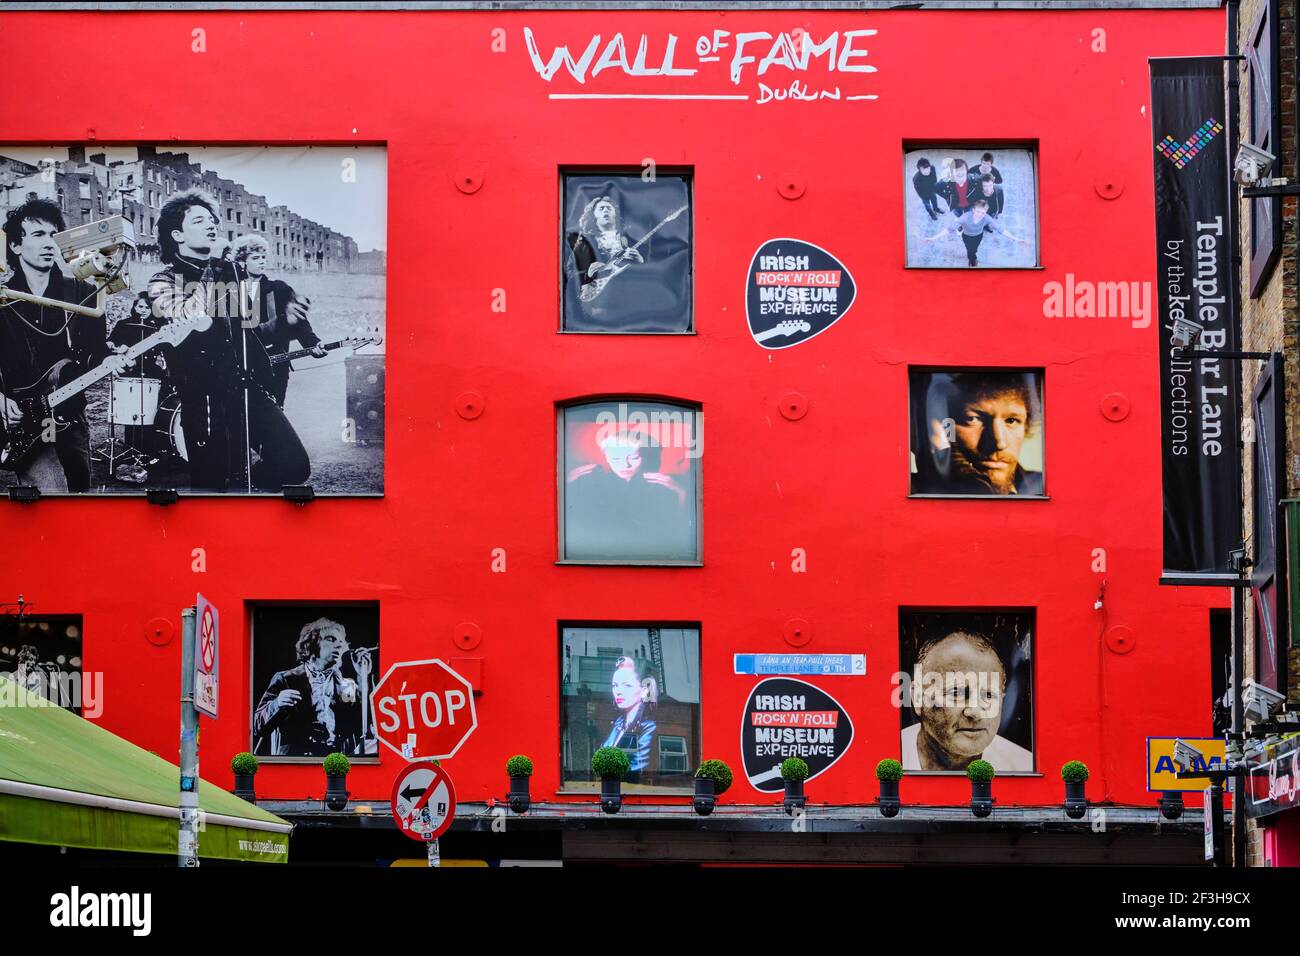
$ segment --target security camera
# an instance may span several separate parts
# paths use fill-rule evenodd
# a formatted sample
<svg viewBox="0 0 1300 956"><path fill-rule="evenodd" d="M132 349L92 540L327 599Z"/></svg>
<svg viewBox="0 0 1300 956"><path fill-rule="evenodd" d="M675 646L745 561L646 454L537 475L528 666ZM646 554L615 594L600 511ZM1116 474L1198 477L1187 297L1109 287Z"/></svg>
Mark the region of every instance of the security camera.
<svg viewBox="0 0 1300 956"><path fill-rule="evenodd" d="M132 224L119 214L104 219L67 229L57 233L53 237L66 261L71 263L88 251L110 256L114 254L122 247L134 249L136 245Z"/></svg>
<svg viewBox="0 0 1300 956"><path fill-rule="evenodd" d="M108 294L125 290L129 286L120 254L127 250L136 248L133 226L128 220L119 215L71 228L54 234L54 239L75 277L84 281L106 280L100 283Z"/></svg>
<svg viewBox="0 0 1300 956"><path fill-rule="evenodd" d="M1245 715L1254 720L1263 721L1267 720L1272 712L1279 709L1286 702L1286 697L1271 688L1260 684L1251 679L1246 679L1242 686L1242 699Z"/></svg>
<svg viewBox="0 0 1300 956"><path fill-rule="evenodd" d="M1179 318L1174 321L1170 336L1170 344L1178 349L1193 347L1200 337L1203 328L1201 324L1186 318Z"/></svg>
<svg viewBox="0 0 1300 956"><path fill-rule="evenodd" d="M1188 743L1180 739L1176 739L1173 754L1174 761L1186 770L1198 769L1207 765L1204 754Z"/></svg>
<svg viewBox="0 0 1300 956"><path fill-rule="evenodd" d="M1267 176L1276 160L1275 156L1267 151L1248 142L1242 142L1239 146L1234 162L1233 179L1237 184L1247 187L1254 187Z"/></svg>

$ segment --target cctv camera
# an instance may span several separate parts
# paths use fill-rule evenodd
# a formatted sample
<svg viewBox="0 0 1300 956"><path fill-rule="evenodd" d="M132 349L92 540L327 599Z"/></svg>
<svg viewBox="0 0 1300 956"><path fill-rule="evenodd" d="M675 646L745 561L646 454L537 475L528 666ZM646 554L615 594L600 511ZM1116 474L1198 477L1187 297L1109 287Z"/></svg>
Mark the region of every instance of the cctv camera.
<svg viewBox="0 0 1300 956"><path fill-rule="evenodd" d="M1246 679L1242 686L1242 701L1246 716L1254 720L1263 721L1267 720L1272 712L1280 708L1286 702L1286 696L1274 690L1251 679Z"/></svg>
<svg viewBox="0 0 1300 956"><path fill-rule="evenodd" d="M1263 149L1243 141L1239 146L1234 162L1233 179L1237 184L1248 187L1254 186L1267 176L1276 160L1274 155Z"/></svg>
<svg viewBox="0 0 1300 956"><path fill-rule="evenodd" d="M1188 743L1180 739L1176 739L1173 756L1175 763L1181 765L1183 769L1188 770L1198 769L1207 765L1204 754Z"/></svg>
<svg viewBox="0 0 1300 956"><path fill-rule="evenodd" d="M55 234L54 238L65 260L70 263L86 252L95 252L110 256L123 247L134 249L136 245L132 223L118 215L71 228Z"/></svg>
<svg viewBox="0 0 1300 956"><path fill-rule="evenodd" d="M105 292L109 294L127 289L128 284L119 254L136 246L132 224L121 216L113 216L59 232L53 237L76 279L89 281L102 280Z"/></svg>
<svg viewBox="0 0 1300 956"><path fill-rule="evenodd" d="M1179 318L1174 321L1170 336L1170 344L1178 349L1193 347L1198 340L1203 329L1202 325L1192 320L1185 318Z"/></svg>

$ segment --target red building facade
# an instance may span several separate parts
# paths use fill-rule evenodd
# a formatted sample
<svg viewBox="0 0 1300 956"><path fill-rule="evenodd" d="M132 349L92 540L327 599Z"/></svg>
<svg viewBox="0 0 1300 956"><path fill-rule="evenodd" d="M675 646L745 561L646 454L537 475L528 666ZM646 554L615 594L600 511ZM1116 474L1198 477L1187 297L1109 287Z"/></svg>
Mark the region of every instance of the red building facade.
<svg viewBox="0 0 1300 956"><path fill-rule="evenodd" d="M736 674L734 655L789 652L865 654L865 676L806 677L850 715L854 740L842 759L807 785L811 804L850 805L875 801L874 763L900 754L900 613L940 610L1022 612L1033 625L1027 661L1034 771L997 780L998 807L1049 807L1061 801L1060 765L1083 759L1093 802L1148 809L1147 736L1212 736L1210 618L1227 593L1159 586L1161 533L1159 391L1152 311L1105 317L1051 314L1049 283L1152 283L1154 238L1147 58L1222 53L1222 10L1150 9L899 11L890 10L6 13L5 139L30 144L383 144L387 150L387 388L382 498L321 498L302 508L274 499L188 498L163 509L138 500L50 498L4 509L0 596L23 595L35 615L81 615L84 671L103 673L102 726L170 759L175 753L180 610L200 591L222 610L221 719L202 723L201 768L206 779L229 786L228 758L249 747L255 703L249 624L259 603L378 602L381 662L454 658L475 683L478 730L447 766L465 804L502 797L507 756L532 756L534 801L592 803L592 794L562 787L562 627L624 624L698 629L699 759L722 758L739 774L722 804L775 804L743 779L739 726L757 676ZM567 564L559 548L563 406L581 400L657 400L699 408L705 453L698 457L700 561L673 566ZM689 335L594 335L562 331L563 174L651 169L688 175L691 249ZM1041 371L1045 497L941 499L909 495L909 371L1005 369ZM1025 151L1032 158L1037 209L1032 268L909 268L910 153ZM857 285L852 308L823 333L789 348L764 348L746 326L747 269L760 245L787 236L830 252ZM319 765L265 762L256 779L260 799L318 800L325 786ZM65 61L100 63L131 49L107 98L64 94ZM904 805L963 805L970 797L965 777L916 774L903 779ZM390 752L353 763L352 800L385 802L400 760ZM683 805L678 795L631 793L626 802ZM816 51L800 69L799 30Z"/></svg>

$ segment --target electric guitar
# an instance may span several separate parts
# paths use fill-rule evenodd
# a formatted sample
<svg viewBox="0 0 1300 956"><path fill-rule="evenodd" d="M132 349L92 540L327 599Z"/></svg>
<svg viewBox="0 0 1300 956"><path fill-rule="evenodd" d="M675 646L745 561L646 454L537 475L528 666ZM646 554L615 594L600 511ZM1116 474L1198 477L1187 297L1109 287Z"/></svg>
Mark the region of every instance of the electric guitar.
<svg viewBox="0 0 1300 956"><path fill-rule="evenodd" d="M342 348L359 348L371 344L379 344L384 340L376 334L366 336L356 336L320 345L316 347L330 351ZM313 352L313 348L305 348L285 353L270 355L271 366L278 366L299 358L310 356Z"/></svg>
<svg viewBox="0 0 1300 956"><path fill-rule="evenodd" d="M32 384L17 390L10 396L20 407L21 419L7 424L0 436L0 470L19 471L24 467L51 424L57 433L69 424L53 411L59 404L80 393L110 374L103 364L65 383L61 382L62 375L75 362L71 359L63 359L56 363ZM212 326L212 318L200 314L169 323L120 354L133 361L152 349L163 344L177 345L192 332L205 330Z"/></svg>
<svg viewBox="0 0 1300 956"><path fill-rule="evenodd" d="M641 238L637 243L626 250L613 263L598 263L599 271L605 274L582 286L579 292L580 300L585 303L596 299L612 279L631 266L632 262L628 257L630 253L637 250L662 228L677 218L688 209L689 205L684 205L671 213Z"/></svg>
<svg viewBox="0 0 1300 956"><path fill-rule="evenodd" d="M754 335L755 341L760 343L778 336L789 336L800 332L805 333L810 331L811 327L808 322L800 320L788 320L779 323L776 327Z"/></svg>

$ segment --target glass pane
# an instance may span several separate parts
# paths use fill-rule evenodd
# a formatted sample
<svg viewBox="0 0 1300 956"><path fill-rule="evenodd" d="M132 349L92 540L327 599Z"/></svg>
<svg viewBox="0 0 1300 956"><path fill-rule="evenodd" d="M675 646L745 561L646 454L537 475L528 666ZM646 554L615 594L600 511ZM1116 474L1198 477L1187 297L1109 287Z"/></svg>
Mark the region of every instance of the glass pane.
<svg viewBox="0 0 1300 956"><path fill-rule="evenodd" d="M635 175L568 175L564 177L563 327L566 331L683 333L691 330L691 240L690 185L685 176L660 174L650 183Z"/></svg>
<svg viewBox="0 0 1300 956"><path fill-rule="evenodd" d="M906 675L901 711L901 759L905 770L961 773L975 758L989 761L999 773L1026 773L1034 771L1032 676L1033 612L905 612L900 613L900 670Z"/></svg>
<svg viewBox="0 0 1300 956"><path fill-rule="evenodd" d="M689 753L698 753L700 734L699 630L695 628L574 626L562 628L562 738L570 744L562 754L562 780L567 783L594 781L589 762L596 749L610 745L626 752L632 767L626 785L691 788ZM618 645L622 655L612 660L596 651Z"/></svg>
<svg viewBox="0 0 1300 956"><path fill-rule="evenodd" d="M80 616L25 616L20 619L14 614L0 615L0 675L55 704L88 717L98 717L102 709L102 681L95 681L92 674L83 687L82 654L82 620Z"/></svg>
<svg viewBox="0 0 1300 956"><path fill-rule="evenodd" d="M382 672L380 665L379 609L377 605L306 605L260 605L253 609L251 752L262 757L321 757L336 751L351 756L375 756L379 750L369 707L369 696Z"/></svg>
<svg viewBox="0 0 1300 956"><path fill-rule="evenodd" d="M911 149L905 152L904 175L908 266L940 268L990 267L995 268L1032 268L1038 264L1038 228L1034 152L1023 148L961 146Z"/></svg>
<svg viewBox="0 0 1300 956"><path fill-rule="evenodd" d="M1044 496L1043 372L1037 371L985 371L980 370L914 371L909 372L911 415L911 492L923 495L1005 495Z"/></svg>
<svg viewBox="0 0 1300 956"><path fill-rule="evenodd" d="M569 560L698 561L697 529L698 517L697 484L702 446L697 409L659 403L625 402L575 406L564 409L563 492L564 558Z"/></svg>

